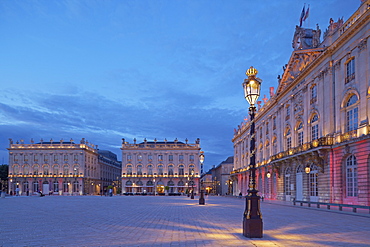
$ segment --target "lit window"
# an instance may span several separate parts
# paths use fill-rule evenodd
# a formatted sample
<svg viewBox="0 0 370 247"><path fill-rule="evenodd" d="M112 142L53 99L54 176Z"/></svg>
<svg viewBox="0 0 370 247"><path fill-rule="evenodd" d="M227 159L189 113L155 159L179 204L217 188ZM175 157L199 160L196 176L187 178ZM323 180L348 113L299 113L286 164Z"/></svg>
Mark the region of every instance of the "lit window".
<svg viewBox="0 0 370 247"><path fill-rule="evenodd" d="M285 172L284 188L285 195L289 195L287 196L291 195L290 179L291 172L290 168L287 168Z"/></svg>
<svg viewBox="0 0 370 247"><path fill-rule="evenodd" d="M357 105L358 99L356 95L352 95L347 102L346 107L347 107L346 116L346 128L347 132L350 131L354 130L358 128L358 103Z"/></svg>
<svg viewBox="0 0 370 247"><path fill-rule="evenodd" d="M287 128L286 133L286 148L289 149L291 148L291 132L290 128Z"/></svg>
<svg viewBox="0 0 370 247"><path fill-rule="evenodd" d="M316 114L312 117L311 122L311 138L312 142L313 140L317 140L318 138L318 115Z"/></svg>
<svg viewBox="0 0 370 247"><path fill-rule="evenodd" d="M179 175L184 175L184 165L180 165L179 168Z"/></svg>
<svg viewBox="0 0 370 247"><path fill-rule="evenodd" d="M297 134L298 138L298 146L303 145L303 126L302 122L300 122L297 129L298 135Z"/></svg>
<svg viewBox="0 0 370 247"><path fill-rule="evenodd" d="M159 161L163 161L163 155L158 155L158 159Z"/></svg>

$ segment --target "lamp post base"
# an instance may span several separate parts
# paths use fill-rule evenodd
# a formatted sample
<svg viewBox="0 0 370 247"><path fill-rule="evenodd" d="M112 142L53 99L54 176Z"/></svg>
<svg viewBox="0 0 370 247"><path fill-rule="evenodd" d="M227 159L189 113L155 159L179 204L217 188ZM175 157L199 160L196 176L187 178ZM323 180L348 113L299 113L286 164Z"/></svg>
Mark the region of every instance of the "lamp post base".
<svg viewBox="0 0 370 247"><path fill-rule="evenodd" d="M199 205L205 205L204 191L202 190L201 189L199 200Z"/></svg>
<svg viewBox="0 0 370 247"><path fill-rule="evenodd" d="M243 234L245 237L252 238L262 238L263 236L263 227L262 216L260 212L260 197L255 194L256 192L253 191L252 194L247 196L246 199L246 209L243 218Z"/></svg>

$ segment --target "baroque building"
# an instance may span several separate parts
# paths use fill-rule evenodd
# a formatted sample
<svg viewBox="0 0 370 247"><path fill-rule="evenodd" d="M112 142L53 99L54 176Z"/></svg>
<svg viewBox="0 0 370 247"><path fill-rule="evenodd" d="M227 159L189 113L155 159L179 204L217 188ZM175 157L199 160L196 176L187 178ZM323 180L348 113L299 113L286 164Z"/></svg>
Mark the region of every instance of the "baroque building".
<svg viewBox="0 0 370 247"><path fill-rule="evenodd" d="M259 194L266 198L289 201L294 200L316 201L347 204L370 205L370 142L369 127L370 99L369 50L367 44L369 36L370 0L363 1L357 11L346 21L339 19L335 22L332 18L320 41L321 31L318 26L314 29L296 27L293 39L293 51L288 63L283 68L283 75L278 77L278 87L276 92L270 90L270 99L264 99L264 106L259 105L255 119L256 127L256 156L257 168L256 175ZM250 123L246 121L235 130L233 139L234 149L234 170L232 174L234 195L247 194L249 177L249 167Z"/></svg>
<svg viewBox="0 0 370 247"><path fill-rule="evenodd" d="M156 140L149 142L145 139L142 143L137 143L135 138L131 144L122 139L122 192L127 195L132 194L158 194L160 195L168 193L173 195L193 192L196 193L199 189L199 180L201 172L201 166L199 158L200 152L200 140L198 139L193 143L188 143L187 138L184 143L177 140L160 142Z"/></svg>
<svg viewBox="0 0 370 247"><path fill-rule="evenodd" d="M113 162L111 157L104 158L107 152L98 150L98 146L93 144L82 138L80 143L75 143L72 139L69 141L54 141L44 142L41 138L41 142L35 143L32 139L30 144L26 144L23 140L15 143L10 138L9 149L9 193L15 193L17 190L20 195L31 195L39 191L44 194L57 195L70 195L99 194L103 189L104 184L107 180L112 185L112 179L120 175L120 166L119 162ZM114 172L106 167L112 167L117 170Z"/></svg>

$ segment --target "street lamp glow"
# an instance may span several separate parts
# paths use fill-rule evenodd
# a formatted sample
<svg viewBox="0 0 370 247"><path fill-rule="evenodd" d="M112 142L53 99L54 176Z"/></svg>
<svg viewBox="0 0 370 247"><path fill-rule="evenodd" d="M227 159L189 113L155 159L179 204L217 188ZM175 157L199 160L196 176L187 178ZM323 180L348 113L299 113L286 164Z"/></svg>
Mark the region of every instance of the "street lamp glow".
<svg viewBox="0 0 370 247"><path fill-rule="evenodd" d="M253 106L257 100L260 95L260 89L262 80L257 77L256 76L258 72L256 69L251 66L246 72L246 74L248 78L244 80L243 84L245 98L251 106Z"/></svg>

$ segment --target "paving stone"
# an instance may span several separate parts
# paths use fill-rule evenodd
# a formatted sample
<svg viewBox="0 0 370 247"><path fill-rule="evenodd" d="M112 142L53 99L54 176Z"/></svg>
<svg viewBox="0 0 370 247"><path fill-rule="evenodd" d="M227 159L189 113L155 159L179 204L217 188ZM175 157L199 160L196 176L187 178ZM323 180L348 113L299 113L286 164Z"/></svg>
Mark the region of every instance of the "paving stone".
<svg viewBox="0 0 370 247"><path fill-rule="evenodd" d="M266 201L261 203L261 210L263 215L264 235L263 239L253 239L245 238L242 234L242 218L246 201L237 198L227 197L207 197L205 206L198 205L198 200L186 197L146 196L133 196L129 197L121 196L110 197L90 196L73 197L61 196L47 196L42 198L36 197L8 197L0 200L0 246L152 246L171 247L204 246L357 246L367 246L370 242L370 214L354 214L350 212L338 212L321 209L296 206L284 202Z"/></svg>

